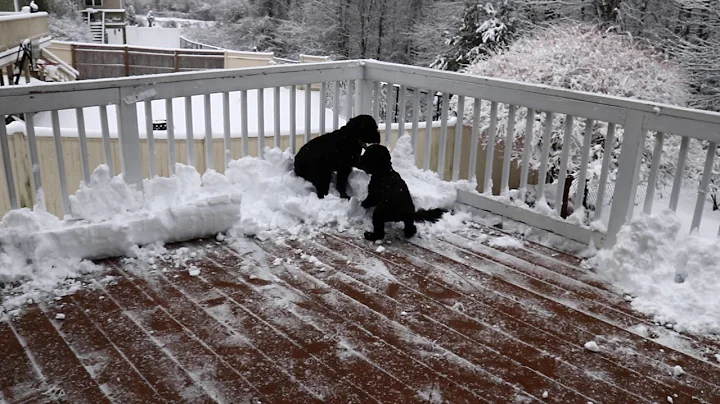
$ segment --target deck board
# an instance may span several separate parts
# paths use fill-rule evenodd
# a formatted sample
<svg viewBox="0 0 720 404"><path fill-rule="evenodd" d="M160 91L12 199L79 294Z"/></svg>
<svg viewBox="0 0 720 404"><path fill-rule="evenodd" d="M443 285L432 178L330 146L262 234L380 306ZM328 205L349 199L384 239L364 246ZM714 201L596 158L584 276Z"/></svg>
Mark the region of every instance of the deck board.
<svg viewBox="0 0 720 404"><path fill-rule="evenodd" d="M0 354L3 366L17 371L0 373L0 401L11 403L32 402L186 402L295 403L304 402L392 403L431 402L471 403L538 402L579 403L675 402L720 402L720 366L712 361L718 342L710 338L676 335L686 349L675 349L653 334L646 338L629 330L639 324L660 332L650 319L632 310L630 305L592 272L581 268L579 258L529 242L518 248L492 247L488 239L507 235L501 230L480 225L443 239L394 240L379 251L377 245L341 234L328 233L312 239L240 240L230 245L212 240L201 240L169 246L165 258L154 261L113 259L100 262L107 270L84 278L85 287L71 295L29 304L16 316L0 320ZM599 354L587 351L582 345L594 339L601 347ZM679 377L671 375L673 366L681 365L687 374ZM182 253L187 257L180 262L172 255ZM199 274L189 274L189 266L199 269ZM61 321L53 316L61 312L67 317Z"/></svg>

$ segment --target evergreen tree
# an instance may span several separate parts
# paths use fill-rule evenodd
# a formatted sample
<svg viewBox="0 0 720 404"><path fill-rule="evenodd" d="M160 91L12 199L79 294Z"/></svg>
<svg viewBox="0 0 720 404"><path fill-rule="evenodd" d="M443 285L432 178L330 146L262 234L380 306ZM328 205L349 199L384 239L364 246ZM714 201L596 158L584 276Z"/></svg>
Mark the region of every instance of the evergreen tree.
<svg viewBox="0 0 720 404"><path fill-rule="evenodd" d="M457 71L464 67L472 64L479 60L487 57L511 42L516 29L515 19L512 5L508 0L504 0L496 6L489 2L484 4L476 0L467 0L465 7L462 23L456 31L446 42L448 49L446 53L440 56L433 62L432 67L444 70Z"/></svg>

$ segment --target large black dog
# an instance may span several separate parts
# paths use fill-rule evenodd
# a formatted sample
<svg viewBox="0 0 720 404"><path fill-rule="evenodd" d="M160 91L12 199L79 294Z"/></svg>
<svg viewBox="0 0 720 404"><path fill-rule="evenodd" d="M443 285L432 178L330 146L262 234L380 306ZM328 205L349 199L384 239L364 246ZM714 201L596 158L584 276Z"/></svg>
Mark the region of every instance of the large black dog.
<svg viewBox="0 0 720 404"><path fill-rule="evenodd" d="M434 222L440 219L446 211L442 209L416 210L407 185L400 175L392 169L391 156L387 148L381 145L370 145L361 156L358 167L372 176L368 188L368 197L361 203L365 209L375 207L372 218L373 224L373 232L366 232L364 235L367 240L375 241L385 237L384 227L386 222L404 222L404 234L408 239L418 232L414 223L427 221Z"/></svg>
<svg viewBox="0 0 720 404"><path fill-rule="evenodd" d="M335 131L311 140L300 149L295 157L294 164L294 171L296 175L314 184L318 198L323 198L328 194L333 172L337 172L336 186L342 198L350 199L347 193L348 176L357 165L363 148L368 144L380 143L380 136L375 119L369 115L359 115L349 120L346 125Z"/></svg>

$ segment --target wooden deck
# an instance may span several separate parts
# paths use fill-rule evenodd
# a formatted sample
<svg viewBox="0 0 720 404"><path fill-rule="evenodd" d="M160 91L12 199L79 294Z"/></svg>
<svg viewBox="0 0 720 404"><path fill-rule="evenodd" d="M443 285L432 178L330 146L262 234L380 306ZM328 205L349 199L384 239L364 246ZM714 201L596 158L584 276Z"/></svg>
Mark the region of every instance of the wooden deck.
<svg viewBox="0 0 720 404"><path fill-rule="evenodd" d="M247 240L230 247L213 239L171 246L166 254L153 259L106 261L107 271L87 278L87 286L73 295L33 303L12 319L5 316L0 323L0 402L139 403L169 402L286 403L450 402L459 403L553 402L558 403L720 403L720 365L714 357L720 347L712 340L675 335L631 310L624 298L609 292L576 258L528 242L523 248L492 248L487 241L501 233L478 225L476 229L444 239L405 241L395 238L378 253L378 245L334 233L308 241ZM638 324L649 328L647 339L627 330ZM588 341L596 341L601 352L591 352L583 347ZM672 375L675 365L682 366L685 375Z"/></svg>

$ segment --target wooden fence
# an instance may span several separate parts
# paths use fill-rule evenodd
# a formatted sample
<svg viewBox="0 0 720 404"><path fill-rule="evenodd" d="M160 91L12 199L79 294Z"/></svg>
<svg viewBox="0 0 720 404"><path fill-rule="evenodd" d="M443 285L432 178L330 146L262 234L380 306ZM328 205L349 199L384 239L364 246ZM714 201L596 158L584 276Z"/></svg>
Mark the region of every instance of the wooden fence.
<svg viewBox="0 0 720 404"><path fill-rule="evenodd" d="M72 53L73 67L80 72L79 79L93 79L191 71L214 69L223 69L225 65L225 52L216 50L168 49L122 46L86 44L72 44Z"/></svg>

